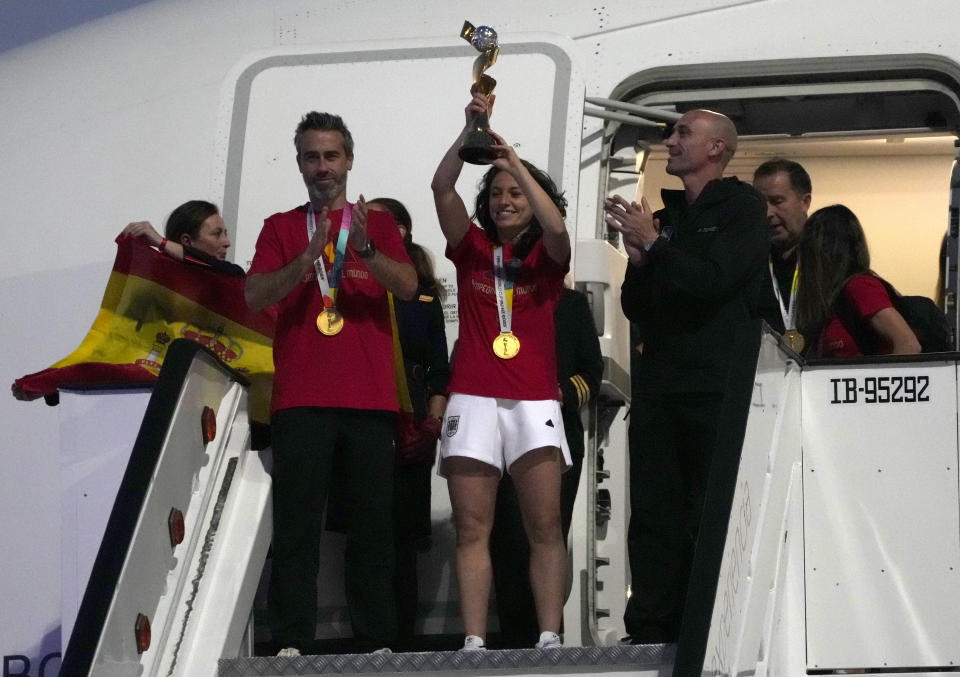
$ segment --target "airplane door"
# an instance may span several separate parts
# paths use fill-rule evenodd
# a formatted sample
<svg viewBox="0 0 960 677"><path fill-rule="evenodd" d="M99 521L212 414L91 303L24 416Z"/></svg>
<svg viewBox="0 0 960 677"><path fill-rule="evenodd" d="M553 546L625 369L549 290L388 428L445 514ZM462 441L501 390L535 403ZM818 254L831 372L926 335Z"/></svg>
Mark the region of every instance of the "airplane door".
<svg viewBox="0 0 960 677"><path fill-rule="evenodd" d="M256 55L237 65L224 85L217 156L222 158L223 215L226 222L236 224L236 261L245 267L250 262L265 217L304 204L307 194L295 160L293 133L303 114L312 110L336 113L342 116L355 141L354 160L347 184L347 199L393 197L404 203L412 215L414 240L432 252L437 274L449 292L444 306L448 343L452 346L458 331L454 266L444 257L445 243L437 221L430 184L437 165L463 127L476 50L457 36L458 26L453 26L450 39L297 46ZM548 171L568 199L567 224L575 248L584 87L573 57L573 42L560 36L539 34L501 34L498 60L488 72L497 82L491 126L514 146L521 157ZM420 580L440 581L431 598L422 600L431 610L423 615L422 634L459 633L455 585L450 585L453 538L445 480L435 477L432 493L433 548L419 558ZM329 580L341 580L342 556L337 556L336 538L328 537L321 548L322 571ZM466 165L457 186L470 211L484 167ZM318 621L317 638L335 638L345 630L332 621ZM329 598L319 600L321 608L343 609L342 591L332 591Z"/></svg>
<svg viewBox="0 0 960 677"><path fill-rule="evenodd" d="M225 221L236 224L236 261L244 266L251 260L264 217L304 203L307 195L296 165L293 132L303 113L313 110L340 113L355 139L354 164L348 180L347 198L389 196L401 200L412 214L415 240L433 253L439 276L452 287L455 278L452 264L443 257L444 243L436 218L429 184L437 164L463 126L472 78L472 63L479 53L458 37L455 26L450 39L318 45L268 52L237 66L225 85L217 155L223 158L223 209ZM572 57L574 43L558 35L502 34L499 58L488 73L498 81L491 127L515 146L520 156L547 170L567 194L570 234L575 233L572 215L576 214L584 86ZM478 180L486 168L466 165L457 187L471 208ZM446 308L449 338L456 338L455 293Z"/></svg>

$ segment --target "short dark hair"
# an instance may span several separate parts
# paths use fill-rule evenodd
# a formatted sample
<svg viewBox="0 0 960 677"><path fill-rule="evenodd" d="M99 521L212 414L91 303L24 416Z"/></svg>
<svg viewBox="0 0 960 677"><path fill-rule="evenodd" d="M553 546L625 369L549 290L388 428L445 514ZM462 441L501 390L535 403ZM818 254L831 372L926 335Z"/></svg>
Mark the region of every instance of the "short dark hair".
<svg viewBox="0 0 960 677"><path fill-rule="evenodd" d="M501 170L493 165L484 175L480 181L478 194L476 198L473 217L483 229L487 237L497 245L501 244L494 220L490 215L489 207L492 185L496 176ZM566 217L567 200L547 173L526 160L521 159L521 162L538 184L547 194L560 211L561 216ZM542 228L534 216L530 226L514 247L514 258L523 259L542 234Z"/></svg>
<svg viewBox="0 0 960 677"><path fill-rule="evenodd" d="M303 135L307 130L328 131L335 131L341 134L346 155L353 156L354 141L350 132L340 116L324 112L310 111L303 116L295 131L294 143L299 157L301 149L301 143Z"/></svg>
<svg viewBox="0 0 960 677"><path fill-rule="evenodd" d="M199 234L201 224L208 218L219 213L217 206L204 200L191 200L180 205L171 213L166 222L165 229L165 236L168 240L179 243L182 235L186 234L195 239Z"/></svg>
<svg viewBox="0 0 960 677"><path fill-rule="evenodd" d="M753 178L754 184L759 179L775 175L780 172L787 173L792 189L802 195L812 193L812 183L809 175L802 165L794 161L784 158L774 158L764 162L755 170Z"/></svg>

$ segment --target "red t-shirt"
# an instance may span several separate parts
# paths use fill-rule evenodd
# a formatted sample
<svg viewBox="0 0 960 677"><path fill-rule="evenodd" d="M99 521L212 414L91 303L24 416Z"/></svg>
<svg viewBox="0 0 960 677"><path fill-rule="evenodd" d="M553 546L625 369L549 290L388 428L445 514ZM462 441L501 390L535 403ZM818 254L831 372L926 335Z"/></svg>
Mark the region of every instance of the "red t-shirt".
<svg viewBox="0 0 960 677"><path fill-rule="evenodd" d="M842 298L837 303L846 302L847 306L863 327L868 327L868 319L879 311L893 306L889 296L882 283L874 275L862 274L849 280L841 293ZM824 357L854 357L864 355L863 349L837 315L833 315L827 322L819 338L819 353Z"/></svg>
<svg viewBox="0 0 960 677"><path fill-rule="evenodd" d="M562 292L564 276L569 268L569 261L559 265L551 259L539 239L524 260L514 286L511 329L521 345L517 356L508 360L497 358L491 346L500 332L493 274L493 253L495 246L478 226L472 225L456 249L447 248L447 257L455 264L457 272L459 317L459 335L449 387L450 392L509 399L542 400L557 399L558 391L555 345L554 311ZM512 245L508 242L504 247L504 262L512 258Z"/></svg>
<svg viewBox="0 0 960 677"><path fill-rule="evenodd" d="M342 331L334 336L326 336L317 331L316 318L323 309L323 300L312 266L292 291L277 304L278 318L273 347L275 374L271 407L273 411L300 406L355 408L397 411L392 335L386 292L348 245L335 304L345 319ZM273 272L300 255L308 245L306 204L288 212L276 214L265 220L248 275ZM410 263L393 219L387 212L370 210L367 215L367 233L380 251L394 260ZM331 225L327 241L335 247L339 235L342 209L329 213ZM333 266L325 255L328 277Z"/></svg>

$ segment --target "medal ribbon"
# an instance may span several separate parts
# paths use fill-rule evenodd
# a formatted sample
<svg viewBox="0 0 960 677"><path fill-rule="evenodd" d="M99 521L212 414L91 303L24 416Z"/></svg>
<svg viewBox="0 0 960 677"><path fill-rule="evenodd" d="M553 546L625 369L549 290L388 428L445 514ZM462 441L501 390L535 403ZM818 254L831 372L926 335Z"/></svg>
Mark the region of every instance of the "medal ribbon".
<svg viewBox="0 0 960 677"><path fill-rule="evenodd" d="M504 265L503 247L499 246L494 249L494 271L495 291L500 329L501 333L511 333L512 311L514 281Z"/></svg>
<svg viewBox="0 0 960 677"><path fill-rule="evenodd" d="M796 303L796 294L799 283L799 262L795 267L792 280L788 307L785 306L773 267L772 258L768 258L768 265L774 293L779 305L781 314L784 324L785 330L795 329Z"/></svg>
<svg viewBox="0 0 960 677"><path fill-rule="evenodd" d="M336 293L340 280L350 230L352 223L352 205L347 202L343 208L339 234L335 252L328 252L330 245L325 246L323 254L313 261L316 275L325 308L333 308ZM308 203L307 217L307 234L309 243L316 231L316 216L312 203ZM324 259L325 256L334 263L328 280Z"/></svg>

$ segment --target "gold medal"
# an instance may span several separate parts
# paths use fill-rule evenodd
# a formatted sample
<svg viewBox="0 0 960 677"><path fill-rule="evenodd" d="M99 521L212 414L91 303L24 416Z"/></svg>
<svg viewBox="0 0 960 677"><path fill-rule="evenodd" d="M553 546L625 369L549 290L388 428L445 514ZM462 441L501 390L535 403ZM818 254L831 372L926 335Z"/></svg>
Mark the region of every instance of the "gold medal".
<svg viewBox="0 0 960 677"><path fill-rule="evenodd" d="M342 330L344 323L344 318L334 307L324 309L317 317L316 325L319 331L323 334L329 336L333 336L337 334Z"/></svg>
<svg viewBox="0 0 960 677"><path fill-rule="evenodd" d="M787 345L797 354L801 354L805 346L805 341L803 335L796 329L789 329L784 333L783 338Z"/></svg>
<svg viewBox="0 0 960 677"><path fill-rule="evenodd" d="M501 359L512 359L518 354L520 347L520 343L517 337L511 332L502 332L497 336L492 345L494 354Z"/></svg>

